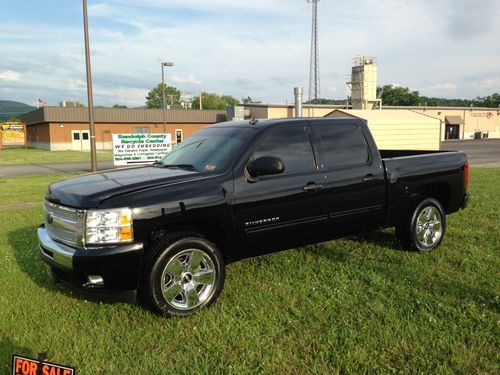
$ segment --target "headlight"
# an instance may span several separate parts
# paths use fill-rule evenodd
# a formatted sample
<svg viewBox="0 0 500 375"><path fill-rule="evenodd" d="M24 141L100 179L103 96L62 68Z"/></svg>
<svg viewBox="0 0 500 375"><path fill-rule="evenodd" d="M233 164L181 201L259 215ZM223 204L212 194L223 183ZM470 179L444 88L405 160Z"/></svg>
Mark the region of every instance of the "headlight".
<svg viewBox="0 0 500 375"><path fill-rule="evenodd" d="M104 210L91 210L87 211L86 222L85 239L87 244L97 244L110 243L129 242L133 241L132 213L130 208L120 208L122 209Z"/></svg>

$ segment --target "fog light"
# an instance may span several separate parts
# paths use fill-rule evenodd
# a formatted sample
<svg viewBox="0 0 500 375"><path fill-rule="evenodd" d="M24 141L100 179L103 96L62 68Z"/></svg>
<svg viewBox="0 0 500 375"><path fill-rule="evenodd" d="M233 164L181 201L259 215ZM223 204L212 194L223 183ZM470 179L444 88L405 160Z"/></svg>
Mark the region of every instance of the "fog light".
<svg viewBox="0 0 500 375"><path fill-rule="evenodd" d="M102 276L96 275L88 275L87 278L88 282L83 285L85 287L100 287L104 286L104 281Z"/></svg>

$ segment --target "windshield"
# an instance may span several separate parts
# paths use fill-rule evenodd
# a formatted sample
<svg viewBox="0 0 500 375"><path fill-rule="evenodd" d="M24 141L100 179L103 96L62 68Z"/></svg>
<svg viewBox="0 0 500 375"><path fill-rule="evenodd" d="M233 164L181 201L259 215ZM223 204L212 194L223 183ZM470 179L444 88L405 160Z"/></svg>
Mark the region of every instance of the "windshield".
<svg viewBox="0 0 500 375"><path fill-rule="evenodd" d="M253 129L229 127L225 128L210 128L202 129L192 135L165 156L157 165L160 167L174 167L192 169L201 172L211 172L224 170L233 162L237 155L244 145L247 138L248 134Z"/></svg>

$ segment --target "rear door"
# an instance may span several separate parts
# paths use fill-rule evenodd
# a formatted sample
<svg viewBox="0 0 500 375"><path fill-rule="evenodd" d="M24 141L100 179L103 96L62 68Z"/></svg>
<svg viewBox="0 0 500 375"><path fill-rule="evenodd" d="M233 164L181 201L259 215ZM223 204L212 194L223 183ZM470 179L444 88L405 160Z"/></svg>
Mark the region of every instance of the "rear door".
<svg viewBox="0 0 500 375"><path fill-rule="evenodd" d="M372 138L365 127L357 121L335 119L335 121L317 121L311 120L312 129L320 141L320 166L326 175L325 198L324 203L328 213L330 230L333 237L339 237L350 234L370 231L381 226L384 218L385 196L385 176L382 162Z"/></svg>
<svg viewBox="0 0 500 375"><path fill-rule="evenodd" d="M301 244L319 241L327 226L327 217L322 197L325 184L325 176L318 169L311 141L308 123L304 122L276 125L263 135L254 148L248 161L264 156L278 156L284 163L285 171L279 175L263 176L253 182L246 178L244 168L235 174L235 211L241 246L239 257L253 256L272 251L294 247Z"/></svg>

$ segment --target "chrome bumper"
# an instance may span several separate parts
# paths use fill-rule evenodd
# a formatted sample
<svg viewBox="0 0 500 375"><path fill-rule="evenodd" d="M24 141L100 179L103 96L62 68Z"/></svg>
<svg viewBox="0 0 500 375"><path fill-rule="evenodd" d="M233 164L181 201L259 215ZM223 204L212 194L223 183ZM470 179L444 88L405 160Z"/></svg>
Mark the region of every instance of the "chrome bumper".
<svg viewBox="0 0 500 375"><path fill-rule="evenodd" d="M42 258L46 261L63 267L67 269L73 269L73 257L76 251L76 249L66 245L62 244L51 239L48 234L47 230L44 225L43 225L38 228L39 250Z"/></svg>

